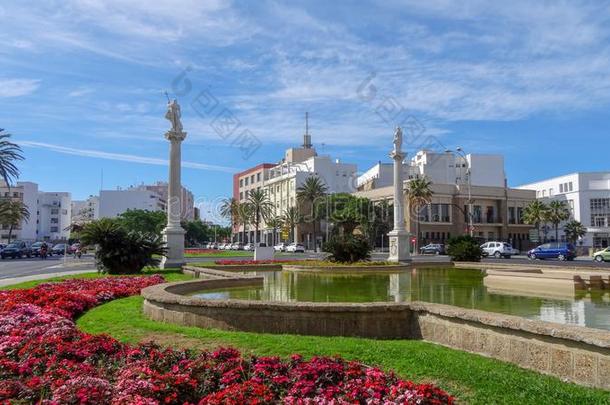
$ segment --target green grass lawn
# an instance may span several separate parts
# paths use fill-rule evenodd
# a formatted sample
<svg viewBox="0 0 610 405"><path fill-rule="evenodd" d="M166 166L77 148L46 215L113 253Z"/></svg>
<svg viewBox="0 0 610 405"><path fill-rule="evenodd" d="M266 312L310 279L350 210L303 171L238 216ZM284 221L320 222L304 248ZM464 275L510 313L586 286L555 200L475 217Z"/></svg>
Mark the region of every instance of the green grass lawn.
<svg viewBox="0 0 610 405"><path fill-rule="evenodd" d="M83 330L90 333L106 333L122 341L134 343L145 340L154 340L164 345L197 348L214 348L220 346L233 346L247 354L288 356L293 353L300 353L308 357L318 355L339 355L347 359L356 360L388 370L393 370L403 377L418 382L432 382L456 396L462 403L485 404L507 403L516 404L610 404L610 392L582 387L562 382L558 379L522 369L507 363L421 341L401 340L376 340L353 338L261 334L212 330L180 326L151 321L143 317L141 309L143 300L140 295L113 301L89 311L77 320L77 324ZM148 270L147 274L163 274L169 282L190 279L177 270ZM47 280L20 283L12 288L28 288ZM51 279L82 278L100 277L96 273Z"/></svg>

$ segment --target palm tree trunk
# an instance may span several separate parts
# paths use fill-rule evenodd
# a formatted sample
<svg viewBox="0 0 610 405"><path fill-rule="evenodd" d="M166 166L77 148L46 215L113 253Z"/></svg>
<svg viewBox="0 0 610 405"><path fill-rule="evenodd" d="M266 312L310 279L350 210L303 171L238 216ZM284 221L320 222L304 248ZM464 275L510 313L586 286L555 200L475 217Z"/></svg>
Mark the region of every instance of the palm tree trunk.
<svg viewBox="0 0 610 405"><path fill-rule="evenodd" d="M9 230L8 239L7 244L10 244L11 242L12 237L13 225L10 225Z"/></svg>
<svg viewBox="0 0 610 405"><path fill-rule="evenodd" d="M317 247L316 230L316 221L314 217L313 226L313 249L315 253Z"/></svg>
<svg viewBox="0 0 610 405"><path fill-rule="evenodd" d="M558 234L558 229L559 223L556 223L554 224L555 228L555 237L556 235L555 241L557 242L559 241Z"/></svg>
<svg viewBox="0 0 610 405"><path fill-rule="evenodd" d="M416 234L414 248L413 254L416 255L420 254L419 253L419 248L418 250L419 244L419 240L420 236L419 227L420 226L419 219L419 214L416 218Z"/></svg>

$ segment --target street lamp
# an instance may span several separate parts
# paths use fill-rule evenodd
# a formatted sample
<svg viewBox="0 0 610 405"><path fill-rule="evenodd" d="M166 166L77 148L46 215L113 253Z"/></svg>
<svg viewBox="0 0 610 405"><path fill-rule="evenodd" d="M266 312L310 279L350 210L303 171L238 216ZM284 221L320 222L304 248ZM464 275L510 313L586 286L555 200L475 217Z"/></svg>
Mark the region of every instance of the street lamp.
<svg viewBox="0 0 610 405"><path fill-rule="evenodd" d="M474 236L473 213L472 195L471 173L471 166L466 154L461 147L457 147L455 151L450 150L446 150L447 153L457 153L463 159L467 166L467 170L466 173L467 177L468 195L468 220L469 234L472 238Z"/></svg>

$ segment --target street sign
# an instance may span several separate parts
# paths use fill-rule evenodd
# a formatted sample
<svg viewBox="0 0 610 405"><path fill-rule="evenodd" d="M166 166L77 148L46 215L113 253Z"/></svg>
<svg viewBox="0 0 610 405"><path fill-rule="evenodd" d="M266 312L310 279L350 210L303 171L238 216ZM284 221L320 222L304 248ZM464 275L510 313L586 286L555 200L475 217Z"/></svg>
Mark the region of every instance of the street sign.
<svg viewBox="0 0 610 405"><path fill-rule="evenodd" d="M539 237L538 232L536 229L532 229L530 230L529 231L529 239L531 242L538 243L539 241Z"/></svg>

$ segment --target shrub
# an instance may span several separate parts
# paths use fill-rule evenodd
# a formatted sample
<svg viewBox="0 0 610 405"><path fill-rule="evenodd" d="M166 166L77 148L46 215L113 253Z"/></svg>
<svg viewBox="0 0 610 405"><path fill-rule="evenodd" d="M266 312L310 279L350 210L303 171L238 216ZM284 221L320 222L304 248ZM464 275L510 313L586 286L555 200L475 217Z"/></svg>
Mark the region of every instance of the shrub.
<svg viewBox="0 0 610 405"><path fill-rule="evenodd" d="M369 259L371 250L371 246L365 237L358 235L342 235L332 237L328 242L324 244L323 250L329 254L329 260L344 263L351 263Z"/></svg>
<svg viewBox="0 0 610 405"><path fill-rule="evenodd" d="M81 240L87 245L97 245L95 256L98 269L102 272L110 274L130 274L139 273L145 266L156 265L160 262L156 256L164 254L166 250L161 236L127 231L118 223L110 219L102 219L87 224L82 231Z"/></svg>
<svg viewBox="0 0 610 405"><path fill-rule="evenodd" d="M447 253L453 261L470 261L479 262L482 256L482 252L478 241L474 238L468 235L464 235L451 238L448 241Z"/></svg>

